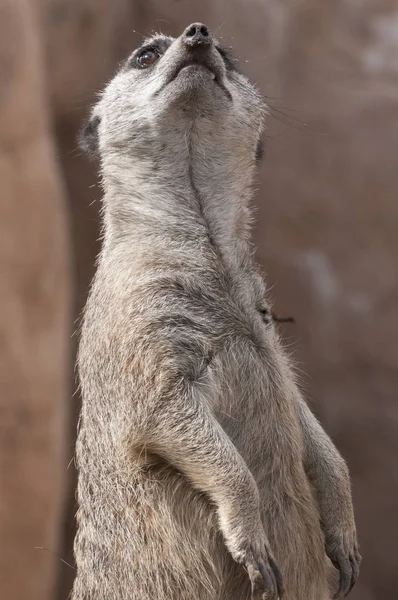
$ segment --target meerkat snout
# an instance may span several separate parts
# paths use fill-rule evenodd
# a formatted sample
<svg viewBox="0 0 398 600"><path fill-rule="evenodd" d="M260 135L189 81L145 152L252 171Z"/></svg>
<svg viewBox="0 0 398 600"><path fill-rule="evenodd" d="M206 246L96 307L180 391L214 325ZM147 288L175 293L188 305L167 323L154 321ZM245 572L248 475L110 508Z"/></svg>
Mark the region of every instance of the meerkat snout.
<svg viewBox="0 0 398 600"><path fill-rule="evenodd" d="M188 46L193 47L208 45L212 43L212 38L210 34L209 30L206 26L201 23L193 23L187 27L183 34L182 38L184 43Z"/></svg>

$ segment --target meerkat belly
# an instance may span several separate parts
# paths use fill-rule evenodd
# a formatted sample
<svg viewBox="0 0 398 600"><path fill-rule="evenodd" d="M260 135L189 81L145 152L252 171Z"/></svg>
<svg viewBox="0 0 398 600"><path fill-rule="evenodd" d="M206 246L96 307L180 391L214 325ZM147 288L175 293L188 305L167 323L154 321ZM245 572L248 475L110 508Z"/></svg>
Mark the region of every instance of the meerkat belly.
<svg viewBox="0 0 398 600"><path fill-rule="evenodd" d="M266 478L274 471L301 465L302 449L301 433L296 413L291 396L290 382L285 382L282 374L275 366L275 357L247 342L240 345L239 341L215 358L214 372L219 380L219 391L213 409L216 416L253 472ZM211 381L213 374L209 372L210 385L214 385Z"/></svg>
<svg viewBox="0 0 398 600"><path fill-rule="evenodd" d="M262 519L268 536L286 580L287 589L306 590L307 598L323 598L319 591L325 588L326 565L323 536L320 525L318 507L302 462L302 437L293 402L288 379L284 379L283 372L278 372L272 356L264 356L256 349L249 353L246 347L239 353L239 345L234 345L233 356L227 351L216 368L222 370L224 385L215 411L218 419L249 467L257 483L260 495ZM271 363L272 373L268 371L267 363ZM309 577L313 577L312 584L308 586Z"/></svg>

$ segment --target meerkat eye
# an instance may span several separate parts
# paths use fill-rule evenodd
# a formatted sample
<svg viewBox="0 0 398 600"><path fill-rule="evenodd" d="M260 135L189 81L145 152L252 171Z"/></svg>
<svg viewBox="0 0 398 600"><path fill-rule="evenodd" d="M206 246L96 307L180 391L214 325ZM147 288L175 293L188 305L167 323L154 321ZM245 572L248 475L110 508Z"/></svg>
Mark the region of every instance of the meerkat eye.
<svg viewBox="0 0 398 600"><path fill-rule="evenodd" d="M134 61L136 67L143 69L151 66L159 59L160 55L156 49L152 48L147 48L138 53Z"/></svg>

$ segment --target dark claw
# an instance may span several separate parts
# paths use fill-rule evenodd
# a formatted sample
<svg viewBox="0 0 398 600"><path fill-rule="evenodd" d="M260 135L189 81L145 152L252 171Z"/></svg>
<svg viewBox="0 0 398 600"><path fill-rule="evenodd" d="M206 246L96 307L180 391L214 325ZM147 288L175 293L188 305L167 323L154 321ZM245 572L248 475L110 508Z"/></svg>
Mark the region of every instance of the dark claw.
<svg viewBox="0 0 398 600"><path fill-rule="evenodd" d="M259 566L259 570L266 584L266 588L265 590L268 594L265 596L277 600L278 596L277 595L277 587L275 577L273 572L268 565L266 566L260 563Z"/></svg>
<svg viewBox="0 0 398 600"><path fill-rule="evenodd" d="M332 562L335 567L340 573L339 588L333 598L336 599L342 596L346 597L351 591L355 585L359 575L359 569L362 558L359 552L358 544L355 544L352 554L347 557L345 553L341 552L334 552L332 556L330 556Z"/></svg>
<svg viewBox="0 0 398 600"><path fill-rule="evenodd" d="M335 558L331 560L335 568L339 570L340 574L339 588L333 598L336 599L342 596L346 596L352 588L353 571L351 562L344 554L340 553Z"/></svg>
<svg viewBox="0 0 398 600"><path fill-rule="evenodd" d="M269 557L269 562L275 577L279 600L283 597L284 593L284 589L282 577L281 573L278 566L272 556Z"/></svg>
<svg viewBox="0 0 398 600"><path fill-rule="evenodd" d="M359 564L358 566L356 559L350 555L349 559L351 566L352 573L350 586L346 594L346 596L350 593L354 586L357 580L359 573Z"/></svg>
<svg viewBox="0 0 398 600"><path fill-rule="evenodd" d="M267 566L261 563L257 565L249 564L248 567L248 573L251 581L252 591L252 600L277 600L281 598L282 585L280 572L274 560L272 558Z"/></svg>

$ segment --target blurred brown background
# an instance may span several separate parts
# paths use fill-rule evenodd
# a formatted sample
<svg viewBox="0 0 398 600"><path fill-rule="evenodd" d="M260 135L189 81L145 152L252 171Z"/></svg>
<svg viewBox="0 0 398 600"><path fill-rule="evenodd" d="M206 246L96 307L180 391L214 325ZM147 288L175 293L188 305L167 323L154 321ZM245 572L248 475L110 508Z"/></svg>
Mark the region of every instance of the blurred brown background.
<svg viewBox="0 0 398 600"><path fill-rule="evenodd" d="M177 36L189 22L201 20L241 58L242 68L256 81L271 106L265 141L265 160L260 173L256 235L258 255L267 272L277 313L296 317L296 325L284 325L283 333L303 372L302 383L311 405L348 461L352 475L360 539L364 560L360 579L351 600L396 600L398 585L397 531L398 519L398 396L398 292L396 264L398 245L398 0L157 0L0 0L0 342L0 596L6 600L66 600L73 578L74 491L73 446L79 403L73 372L76 321L84 303L98 246L100 192L96 186L95 167L76 149L76 136L95 94L113 73L119 60L137 45L142 35L158 29Z"/></svg>

